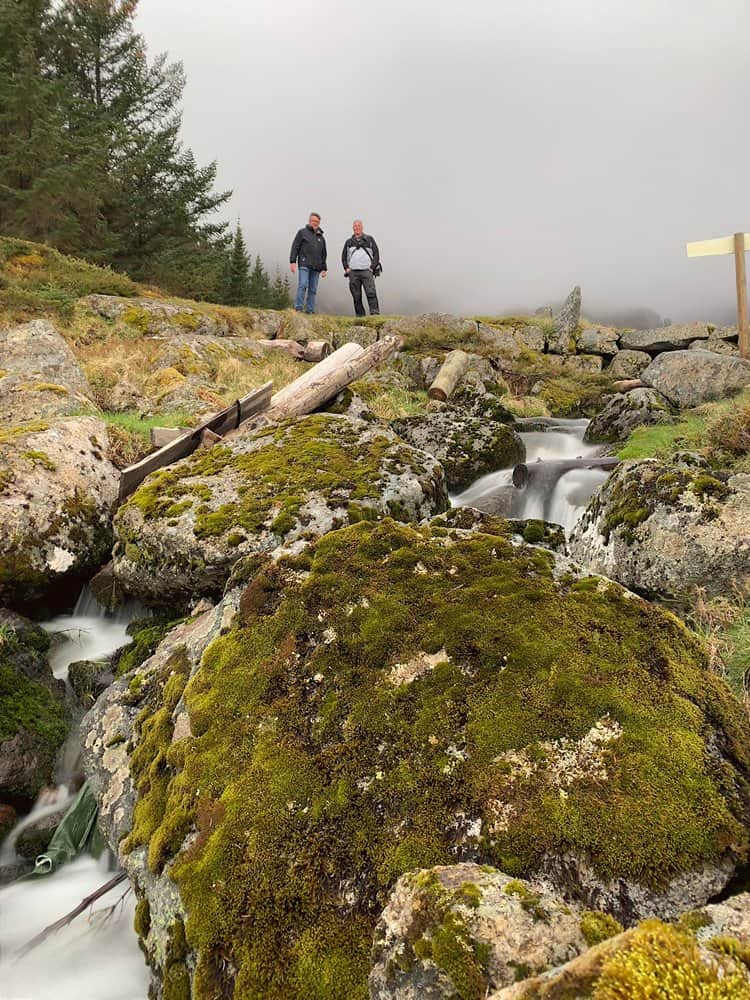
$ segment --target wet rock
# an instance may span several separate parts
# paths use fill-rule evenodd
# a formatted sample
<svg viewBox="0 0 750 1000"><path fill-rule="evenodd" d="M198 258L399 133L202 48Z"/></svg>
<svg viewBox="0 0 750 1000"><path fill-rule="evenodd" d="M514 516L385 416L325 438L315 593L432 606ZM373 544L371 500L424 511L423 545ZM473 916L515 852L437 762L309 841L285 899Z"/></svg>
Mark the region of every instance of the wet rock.
<svg viewBox="0 0 750 1000"><path fill-rule="evenodd" d="M608 398L604 407L591 421L585 432L584 440L588 442L607 442L612 443L626 441L632 430L639 426L645 426L675 422L675 412L666 399L653 389L640 388L624 394L617 394Z"/></svg>
<svg viewBox="0 0 750 1000"><path fill-rule="evenodd" d="M550 352L557 354L575 354L581 307L581 288L577 285L570 293L555 318L554 323L554 335L550 337L548 348Z"/></svg>
<svg viewBox="0 0 750 1000"><path fill-rule="evenodd" d="M712 328L710 324L702 323L665 326L647 330L622 330L620 336L620 348L626 350L644 351L652 355L686 348L693 341L697 339L705 340L709 338Z"/></svg>
<svg viewBox="0 0 750 1000"><path fill-rule="evenodd" d="M97 699L115 680L115 675L109 663L85 660L70 663L68 678L79 705L87 710Z"/></svg>
<svg viewBox="0 0 750 1000"><path fill-rule="evenodd" d="M729 872L748 851L747 783L750 778L750 723L724 683L708 669L705 649L678 619L604 579L580 577L562 557L519 541L511 528L485 520L479 529L366 521L329 533L300 553L259 560L212 611L171 631L151 658L106 691L83 724L86 767L106 831L151 912L143 943L158 977L164 974L169 927L186 918L200 952L184 944L185 977L209 983L220 968L227 995L273 994L299 1000L335 981L343 995L365 994L371 938L380 908L400 876L419 867L422 857L442 866L467 862L497 866L510 856L523 879L554 870L549 858L565 860L566 895L574 903L598 886L626 885L635 920L674 898L703 906L716 883L705 871Z"/></svg>
<svg viewBox="0 0 750 1000"><path fill-rule="evenodd" d="M728 579L739 584L750 576L750 476L715 473L698 467L651 461L621 464L593 498L569 540L570 554L593 572L600 573L632 589L665 597L679 597L698 585L711 594L725 593Z"/></svg>
<svg viewBox="0 0 750 1000"><path fill-rule="evenodd" d="M317 414L254 434L239 434L212 450L198 452L168 469L151 475L116 515L114 562L117 578L129 592L157 605L220 593L238 558L275 549L283 544L301 548L312 539L351 521L391 516L401 520L420 520L447 507L443 470L432 456L411 448L385 427L328 414Z"/></svg>
<svg viewBox="0 0 750 1000"><path fill-rule="evenodd" d="M683 350L660 354L639 376L646 385L657 390L674 405L683 408L691 408L713 400L729 396L750 385L750 362L738 358L721 355L708 350Z"/></svg>
<svg viewBox="0 0 750 1000"><path fill-rule="evenodd" d="M456 406L448 405L439 411L420 416L402 418L392 422L392 429L411 445L434 456L443 465L449 490L459 491L481 476L497 469L509 468L525 459L525 447L519 435L508 423L493 420L488 409L485 416L472 414Z"/></svg>
<svg viewBox="0 0 750 1000"><path fill-rule="evenodd" d="M119 473L107 457L108 441L106 425L96 417L72 417L52 422L33 422L0 431L0 603L21 609L41 598L67 578L77 578L102 564L111 546L111 514L117 497Z"/></svg>
<svg viewBox="0 0 750 1000"><path fill-rule="evenodd" d="M11 329L0 329L0 425L15 427L29 421L39 421L82 412L96 412L92 391L70 347L48 320L37 320Z"/></svg>
<svg viewBox="0 0 750 1000"><path fill-rule="evenodd" d="M46 658L49 640L43 631L19 616L3 612L0 618L0 801L15 806L31 806L41 788L50 783L57 753L69 730L69 715L65 703L65 686L54 679Z"/></svg>
<svg viewBox="0 0 750 1000"><path fill-rule="evenodd" d="M600 355L604 357L613 357L618 353L619 349L618 345L619 333L616 329L608 327L586 327L579 330L576 340L576 347L578 352L583 354Z"/></svg>
<svg viewBox="0 0 750 1000"><path fill-rule="evenodd" d="M398 881L381 916L374 935L373 966L369 979L370 1000L445 1000L460 995L483 997L489 992L569 961L588 947L582 928L582 912L547 890L472 863L408 873Z"/></svg>
<svg viewBox="0 0 750 1000"><path fill-rule="evenodd" d="M638 379L651 362L651 356L644 351L630 350L620 350L612 360L607 370L613 379Z"/></svg>
<svg viewBox="0 0 750 1000"><path fill-rule="evenodd" d="M123 602L126 596L115 575L113 562L111 560L89 580L89 588L100 605L110 611L120 606Z"/></svg>
<svg viewBox="0 0 750 1000"><path fill-rule="evenodd" d="M45 852L58 826L66 813L67 809L63 808L55 812L43 816L28 823L19 833L15 846L18 855L28 861L33 862L39 855Z"/></svg>
<svg viewBox="0 0 750 1000"><path fill-rule="evenodd" d="M0 804L0 845L11 830L15 826L17 819L17 814L15 809L11 805Z"/></svg>

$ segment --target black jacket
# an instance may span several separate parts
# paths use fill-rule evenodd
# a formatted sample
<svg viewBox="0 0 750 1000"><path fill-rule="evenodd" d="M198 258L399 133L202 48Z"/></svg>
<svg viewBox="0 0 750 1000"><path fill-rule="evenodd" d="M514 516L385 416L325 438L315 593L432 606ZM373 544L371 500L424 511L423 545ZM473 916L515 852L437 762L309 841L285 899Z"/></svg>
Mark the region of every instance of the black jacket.
<svg viewBox="0 0 750 1000"><path fill-rule="evenodd" d="M327 251L325 238L322 229L315 230L308 224L297 232L292 244L290 254L290 263L296 263L301 267L306 267L316 271L327 271Z"/></svg>
<svg viewBox="0 0 750 1000"><path fill-rule="evenodd" d="M349 268L350 249L363 248L367 250L371 257L371 268L374 272L378 270L380 260L379 253L379 249L376 242L372 236L363 233L362 237L358 239L354 236L350 237L345 243L342 252L342 264L345 270Z"/></svg>

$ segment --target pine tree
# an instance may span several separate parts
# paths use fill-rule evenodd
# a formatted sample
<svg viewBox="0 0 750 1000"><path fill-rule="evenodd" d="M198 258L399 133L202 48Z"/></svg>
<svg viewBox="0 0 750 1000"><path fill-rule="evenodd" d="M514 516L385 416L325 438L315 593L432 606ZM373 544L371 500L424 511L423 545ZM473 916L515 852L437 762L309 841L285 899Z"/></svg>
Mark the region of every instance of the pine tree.
<svg viewBox="0 0 750 1000"><path fill-rule="evenodd" d="M273 304L273 292L269 277L262 262L260 256L256 256L255 265L250 276L250 303L253 307L260 308L271 308Z"/></svg>
<svg viewBox="0 0 750 1000"><path fill-rule="evenodd" d="M220 298L222 302L231 305L249 305L251 301L250 261L241 227L238 221L230 251L226 256L226 266Z"/></svg>
<svg viewBox="0 0 750 1000"><path fill-rule="evenodd" d="M292 302L290 284L288 276L282 277L280 270L277 267L276 276L272 289L271 306L273 309L282 310L291 307Z"/></svg>

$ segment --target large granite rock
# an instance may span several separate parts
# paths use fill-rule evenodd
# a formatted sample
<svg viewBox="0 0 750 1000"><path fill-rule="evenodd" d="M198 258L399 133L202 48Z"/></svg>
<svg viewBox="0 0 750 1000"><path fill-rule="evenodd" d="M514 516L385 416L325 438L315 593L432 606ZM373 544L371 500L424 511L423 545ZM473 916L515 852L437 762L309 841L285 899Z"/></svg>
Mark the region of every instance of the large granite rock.
<svg viewBox="0 0 750 1000"><path fill-rule="evenodd" d="M178 304L156 299L136 299L97 294L92 294L81 301L91 311L108 320L121 322L142 336L163 336L193 334L223 336L230 332L228 323L218 312L197 310L182 303Z"/></svg>
<svg viewBox="0 0 750 1000"><path fill-rule="evenodd" d="M445 1000L457 996L485 997L488 992L569 961L588 947L584 931L588 926L581 910L545 889L476 864L462 864L406 874L396 884L375 930L372 968L369 979L370 1000Z"/></svg>
<svg viewBox="0 0 750 1000"><path fill-rule="evenodd" d="M640 378L646 385L658 391L674 405L683 408L695 407L709 401L726 397L741 390L750 384L750 362L734 357L726 356L712 352L693 349L660 354L642 373Z"/></svg>
<svg viewBox="0 0 750 1000"><path fill-rule="evenodd" d="M509 423L510 416L495 397L486 395L487 407L481 407L478 399L473 412L454 405L447 405L438 410L423 415L403 418L393 421L391 426L396 433L414 447L430 454L440 462L445 472L448 489L459 491L481 476L498 469L509 468L525 460L525 447L521 438ZM496 410L505 413L505 420L501 421L494 417ZM491 399L497 405L493 408L490 404Z"/></svg>
<svg viewBox="0 0 750 1000"><path fill-rule="evenodd" d="M510 861L520 877L563 878L566 898L591 909L598 891L623 923L654 912L675 916L677 904L704 905L748 851L750 725L739 703L709 667L704 647L675 617L604 580L579 579L566 558L518 541L504 522L485 517L475 531L446 516L429 527L366 521L328 534L299 554L261 561L216 607L172 630L152 657L106 690L83 724L86 771L101 808L101 823L141 896L137 928L158 984L175 979L227 996L329 997L333 1000L366 996L372 937L378 915L399 877L420 867L471 862L499 867Z"/></svg>
<svg viewBox="0 0 750 1000"><path fill-rule="evenodd" d="M690 343L697 339L708 339L712 328L708 323L694 323L692 324L672 325L646 330L623 330L620 335L620 348L627 350L645 351L652 355L663 352L687 348Z"/></svg>
<svg viewBox="0 0 750 1000"><path fill-rule="evenodd" d="M608 398L602 410L593 417L585 432L585 441L590 442L607 442L612 443L625 441L636 427L675 422L675 412L666 399L653 389L641 388L625 393L618 393Z"/></svg>
<svg viewBox="0 0 750 1000"><path fill-rule="evenodd" d="M613 357L618 353L619 349L618 345L619 333L616 329L609 327L586 327L578 331L576 342L577 351L583 354L600 355L604 357Z"/></svg>
<svg viewBox="0 0 750 1000"><path fill-rule="evenodd" d="M641 374L651 363L651 356L644 351L628 350L620 350L612 360L607 370L613 379L635 379L640 378Z"/></svg>
<svg viewBox="0 0 750 1000"><path fill-rule="evenodd" d="M550 337L548 347L550 352L558 354L575 354L581 310L581 288L577 285L568 296L554 320L554 334Z"/></svg>
<svg viewBox="0 0 750 1000"><path fill-rule="evenodd" d="M67 734L70 721L65 702L65 684L54 679L46 657L49 639L45 632L26 619L11 612L0 610L0 803L29 808L40 790L51 781L57 753Z"/></svg>
<svg viewBox="0 0 750 1000"><path fill-rule="evenodd" d="M95 412L96 408L92 401L92 391L69 346L48 320L37 320L11 329L0 329L0 426L16 426L32 420L48 419L86 411Z"/></svg>
<svg viewBox="0 0 750 1000"><path fill-rule="evenodd" d="M242 557L275 549L281 544L302 546L310 540L351 521L391 516L403 520L419 520L445 509L447 502L443 472L436 459L405 444L392 431L377 425L330 414L316 414L266 431L239 434L208 451L201 451L165 470L152 474L118 512L115 522L114 566L118 581L131 593L155 604L193 600L199 595L220 594L235 562Z"/></svg>
<svg viewBox="0 0 750 1000"><path fill-rule="evenodd" d="M711 594L726 593L728 581L739 585L750 577L750 475L711 474L704 469L652 461L621 464L593 498L569 540L571 555L593 572L603 574L635 590L664 597L682 596L698 585Z"/></svg>
<svg viewBox="0 0 750 1000"><path fill-rule="evenodd" d="M111 518L118 491L119 474L107 456L108 440L106 425L99 418L83 416L58 419L54 422L36 421L10 428L0 428L0 602L19 609L40 599L68 578L77 578L104 563L111 545Z"/></svg>

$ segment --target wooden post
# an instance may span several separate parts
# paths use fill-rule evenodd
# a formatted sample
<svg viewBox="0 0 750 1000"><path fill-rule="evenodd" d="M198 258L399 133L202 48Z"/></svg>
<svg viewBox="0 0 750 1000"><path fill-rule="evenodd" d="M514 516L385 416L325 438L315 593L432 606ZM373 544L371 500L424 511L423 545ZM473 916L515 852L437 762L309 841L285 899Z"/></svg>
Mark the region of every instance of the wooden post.
<svg viewBox="0 0 750 1000"><path fill-rule="evenodd" d="M469 364L469 357L463 350L453 350L448 354L435 379L429 388L428 395L430 399L445 402L453 392L463 376Z"/></svg>
<svg viewBox="0 0 750 1000"><path fill-rule="evenodd" d="M741 358L750 358L750 330L748 324L748 312L745 255L745 233L735 233L734 238L734 249L736 272L737 306L738 310L739 350Z"/></svg>

